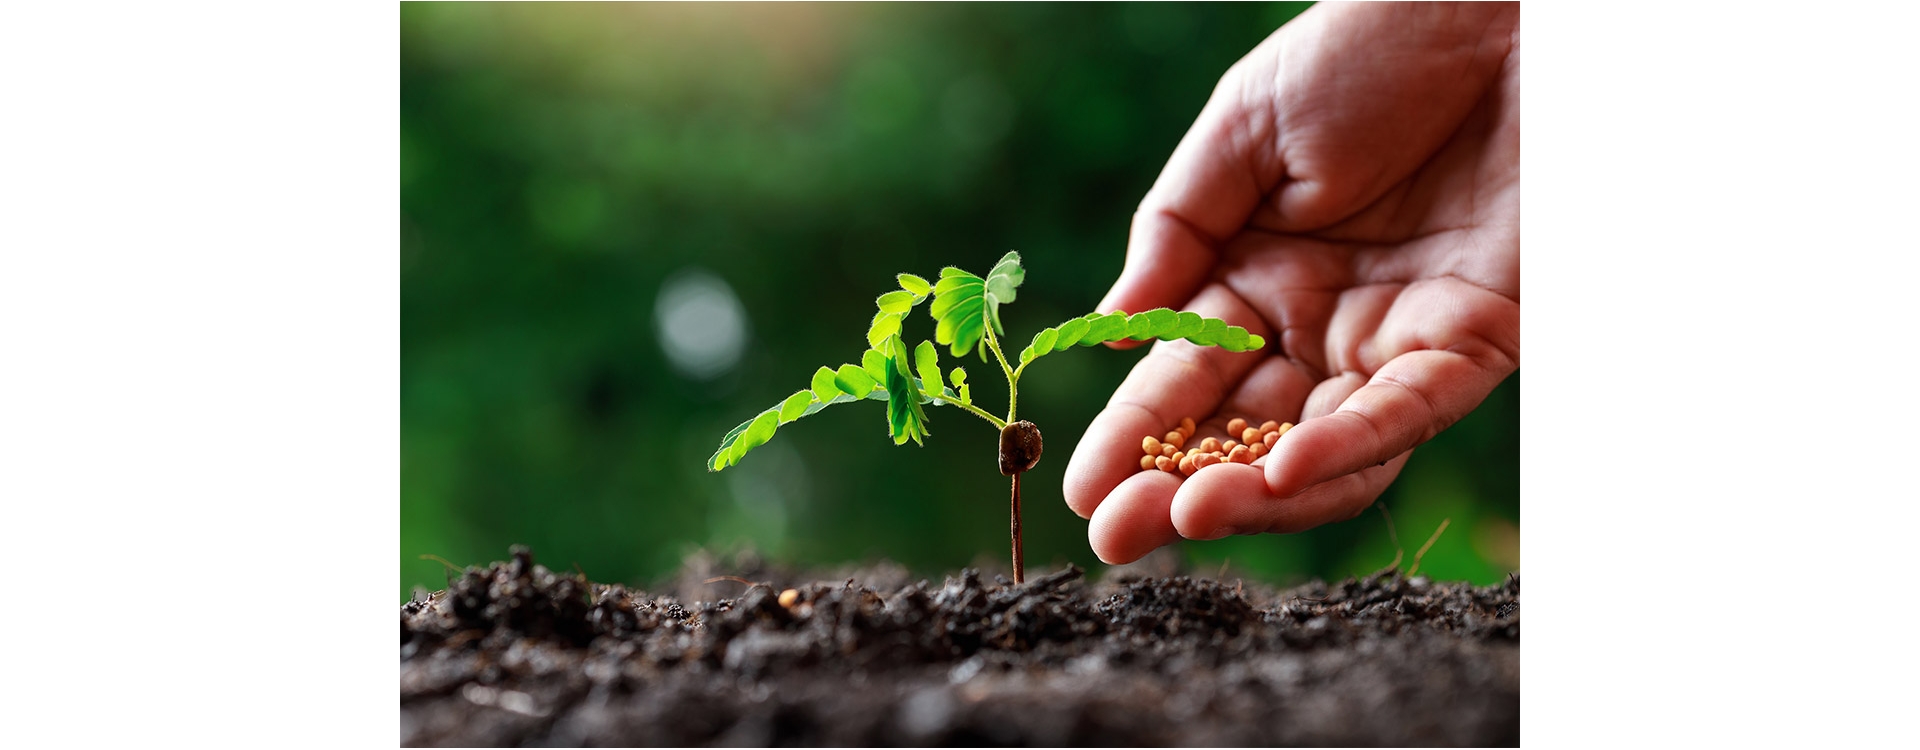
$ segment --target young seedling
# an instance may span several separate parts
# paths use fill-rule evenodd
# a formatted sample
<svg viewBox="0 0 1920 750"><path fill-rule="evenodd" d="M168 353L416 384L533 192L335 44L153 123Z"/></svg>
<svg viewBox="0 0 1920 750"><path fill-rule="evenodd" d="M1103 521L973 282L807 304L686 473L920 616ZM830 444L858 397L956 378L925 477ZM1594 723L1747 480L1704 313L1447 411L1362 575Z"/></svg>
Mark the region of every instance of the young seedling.
<svg viewBox="0 0 1920 750"><path fill-rule="evenodd" d="M943 268L937 284L907 273L897 276L901 288L881 295L866 337L869 348L856 363L817 369L810 386L730 430L708 462L710 472L736 465L747 452L771 439L778 427L834 405L861 400L886 401L889 431L896 445L912 440L916 445L930 435L924 404L955 407L985 420L999 430L998 465L1001 473L1011 478L1011 540L1014 581L1023 583L1020 476L1036 466L1043 450L1040 430L1031 422L1017 421L1018 383L1028 365L1051 352L1121 340L1179 339L1238 352L1260 349L1264 339L1222 320L1164 308L1129 315L1123 312L1091 313L1039 331L1014 363L1005 357L999 339L1005 335L998 307L1014 301L1025 274L1017 252L1009 252L983 277L953 267ZM1004 420L974 404L964 368L942 373L935 343L948 346L955 357L974 351L985 363L989 351L1007 379L1009 400ZM913 309L930 298L936 338L909 348L902 337L903 323Z"/></svg>

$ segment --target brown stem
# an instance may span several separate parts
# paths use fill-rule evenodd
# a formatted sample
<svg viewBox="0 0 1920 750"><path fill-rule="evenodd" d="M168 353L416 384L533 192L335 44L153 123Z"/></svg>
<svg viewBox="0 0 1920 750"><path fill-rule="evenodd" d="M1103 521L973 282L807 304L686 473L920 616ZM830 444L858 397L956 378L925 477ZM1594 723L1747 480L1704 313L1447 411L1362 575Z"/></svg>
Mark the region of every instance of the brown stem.
<svg viewBox="0 0 1920 750"><path fill-rule="evenodd" d="M1023 548L1021 532L1020 479L1020 473L1012 474L1011 529L1013 576L1014 584L1020 584L1024 582L1023 568Z"/></svg>
<svg viewBox="0 0 1920 750"><path fill-rule="evenodd" d="M1011 529L1014 582L1019 584L1024 582L1021 530L1020 485L1020 475L1036 466L1043 451L1043 445L1040 430L1030 422L1020 421L1009 424L1001 432L998 454L998 463L1001 474L1012 477Z"/></svg>

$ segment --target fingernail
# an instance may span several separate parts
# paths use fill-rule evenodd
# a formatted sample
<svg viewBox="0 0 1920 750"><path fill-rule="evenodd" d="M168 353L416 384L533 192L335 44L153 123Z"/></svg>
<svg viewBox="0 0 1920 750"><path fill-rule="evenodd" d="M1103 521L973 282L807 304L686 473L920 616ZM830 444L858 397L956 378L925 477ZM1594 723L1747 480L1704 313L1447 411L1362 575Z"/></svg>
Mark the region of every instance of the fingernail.
<svg viewBox="0 0 1920 750"><path fill-rule="evenodd" d="M1207 541L1216 540L1239 534L1240 530L1236 527L1232 526L1223 526L1217 528L1209 535L1201 539Z"/></svg>

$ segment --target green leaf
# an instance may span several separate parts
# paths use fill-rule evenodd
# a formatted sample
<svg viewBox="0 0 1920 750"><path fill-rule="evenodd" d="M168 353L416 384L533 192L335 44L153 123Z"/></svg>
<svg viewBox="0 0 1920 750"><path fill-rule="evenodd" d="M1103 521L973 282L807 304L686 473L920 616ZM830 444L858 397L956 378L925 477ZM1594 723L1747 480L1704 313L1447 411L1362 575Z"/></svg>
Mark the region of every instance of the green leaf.
<svg viewBox="0 0 1920 750"><path fill-rule="evenodd" d="M835 384L835 371L823 366L818 369L812 378L811 386L815 399L819 401L827 401L843 393Z"/></svg>
<svg viewBox="0 0 1920 750"><path fill-rule="evenodd" d="M745 453L769 440L780 425L818 412L828 406L856 401L862 398L840 392L831 398L817 400L811 397L797 415L788 415L788 407L808 392L800 392L791 396L780 405L764 411L735 427L724 436L717 450L708 460L708 471L719 471L737 464ZM872 393L867 399L888 400L888 392L884 389L870 389ZM864 373L857 368L846 366L862 377ZM819 372L833 372L823 367L815 376L818 381Z"/></svg>
<svg viewBox="0 0 1920 750"><path fill-rule="evenodd" d="M844 394L860 397L867 396L877 385L877 381L862 368L849 364L843 364L836 372L834 381L836 388Z"/></svg>
<svg viewBox="0 0 1920 750"><path fill-rule="evenodd" d="M1171 330L1177 321L1177 313L1169 308L1159 308L1135 314L1128 318L1127 327L1130 340L1144 340L1153 338L1158 334Z"/></svg>
<svg viewBox="0 0 1920 750"><path fill-rule="evenodd" d="M807 407L815 400L811 390L802 390L793 394L779 406L779 420L781 424L789 423L803 416Z"/></svg>
<svg viewBox="0 0 1920 750"><path fill-rule="evenodd" d="M1070 320L1057 327L1042 330L1020 357L1023 365L1048 353L1063 350L1075 344L1087 346L1125 339L1142 340L1157 338L1165 340L1184 339L1200 345L1212 345L1236 352L1256 350L1264 347L1264 340L1241 327L1228 325L1224 320L1203 317L1195 313L1160 308L1128 316L1123 313L1093 314Z"/></svg>
<svg viewBox="0 0 1920 750"><path fill-rule="evenodd" d="M885 368L887 390L890 395L888 402L888 412L890 432L896 445L903 444L910 439L918 445L931 433L927 429L928 420L910 379L904 359L900 357L890 357Z"/></svg>
<svg viewBox="0 0 1920 750"><path fill-rule="evenodd" d="M1108 314L1088 316L1089 329L1079 343L1085 346L1127 338L1127 319L1125 313L1116 311Z"/></svg>
<svg viewBox="0 0 1920 750"><path fill-rule="evenodd" d="M883 341L896 334L901 330L904 313L890 313L883 310L875 315L867 334L867 341L871 347L878 348Z"/></svg>
<svg viewBox="0 0 1920 750"><path fill-rule="evenodd" d="M937 321L935 341L943 345L950 345L953 356L961 356L970 350L975 350L984 358L986 353L985 336L990 327L995 336L1005 334L998 313L999 305L1015 300L1017 287L1024 281L1024 272L1017 252L1008 252L993 268L985 279L954 267L943 268L940 281L933 287L934 301L929 311Z"/></svg>
<svg viewBox="0 0 1920 750"><path fill-rule="evenodd" d="M931 286L927 280L912 274L901 273L896 277L903 290L910 292L916 297L916 301L927 296L931 293Z"/></svg>
<svg viewBox="0 0 1920 750"><path fill-rule="evenodd" d="M938 362L937 347L930 341L922 341L915 349L915 361L917 373L922 384L931 386L926 390L933 391L940 390L946 388Z"/></svg>
<svg viewBox="0 0 1920 750"><path fill-rule="evenodd" d="M1202 324L1201 330L1188 336L1188 340L1201 345L1213 345L1218 343L1228 327L1224 320L1216 319L1205 319Z"/></svg>
<svg viewBox="0 0 1920 750"><path fill-rule="evenodd" d="M1161 336L1165 338L1183 338L1199 331L1204 324L1204 319L1199 314L1187 311L1177 313L1175 324Z"/></svg>
<svg viewBox="0 0 1920 750"><path fill-rule="evenodd" d="M1020 361L1024 363L1044 354L1054 351L1055 344L1060 335L1060 330L1056 328L1046 328L1037 333L1027 348L1020 353Z"/></svg>
<svg viewBox="0 0 1920 750"><path fill-rule="evenodd" d="M1053 345L1053 351L1060 351L1079 343L1082 337L1088 332L1090 326L1088 318L1083 317L1064 322L1058 329L1059 333Z"/></svg>
<svg viewBox="0 0 1920 750"><path fill-rule="evenodd" d="M1016 289L1023 282L1025 273L1020 263L1020 257L1017 252L1010 251L997 262L986 278L986 294L997 303L1010 303L1016 300Z"/></svg>
<svg viewBox="0 0 1920 750"><path fill-rule="evenodd" d="M966 383L967 373L963 367L955 367L948 376L957 390L960 403L971 405L970 386Z"/></svg>
<svg viewBox="0 0 1920 750"><path fill-rule="evenodd" d="M877 383L886 383L886 370L888 366L887 355L876 348L870 349L863 353L861 367L872 380Z"/></svg>
<svg viewBox="0 0 1920 750"><path fill-rule="evenodd" d="M886 293L877 297L876 304L882 313L907 313L919 299L912 291L901 290Z"/></svg>

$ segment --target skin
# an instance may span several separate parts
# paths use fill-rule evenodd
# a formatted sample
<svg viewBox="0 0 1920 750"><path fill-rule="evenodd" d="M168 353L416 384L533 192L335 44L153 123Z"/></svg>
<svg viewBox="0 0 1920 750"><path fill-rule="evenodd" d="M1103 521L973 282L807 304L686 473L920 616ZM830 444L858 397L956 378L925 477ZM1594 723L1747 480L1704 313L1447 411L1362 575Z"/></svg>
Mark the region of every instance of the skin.
<svg viewBox="0 0 1920 750"><path fill-rule="evenodd" d="M1519 12L1517 4L1319 4L1280 29L1229 70L1134 215L1124 272L1097 309L1135 312L1165 306L1222 318L1268 339L1258 353L1232 353L1179 341L1156 343L1093 421L1069 462L1063 490L1069 507L1088 520L1091 549L1107 563L1127 563L1180 538L1215 539L1234 534L1294 532L1354 517L1369 507L1400 471L1414 448L1465 416L1519 366ZM1185 415L1203 421L1195 437L1220 436L1232 416L1297 422L1269 455L1251 465L1223 464L1186 477L1139 470L1141 436L1164 434Z"/></svg>

